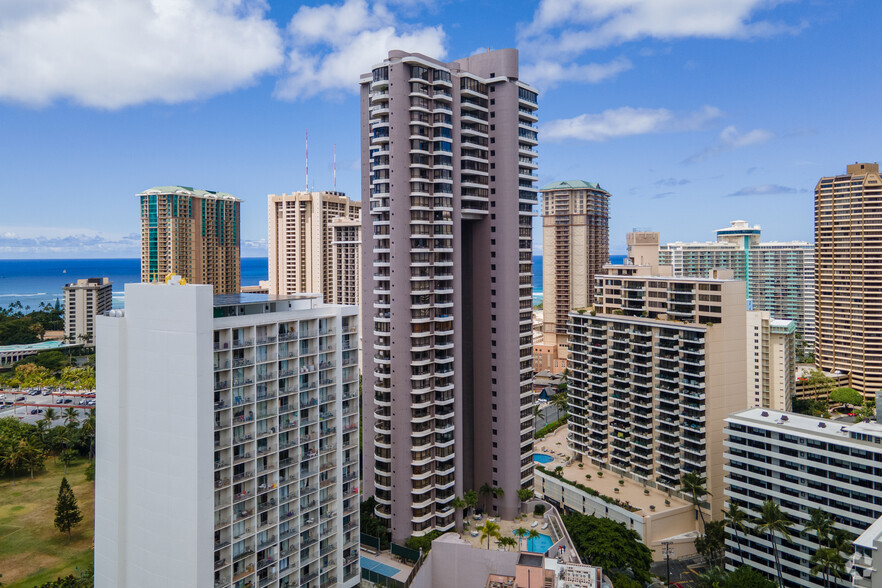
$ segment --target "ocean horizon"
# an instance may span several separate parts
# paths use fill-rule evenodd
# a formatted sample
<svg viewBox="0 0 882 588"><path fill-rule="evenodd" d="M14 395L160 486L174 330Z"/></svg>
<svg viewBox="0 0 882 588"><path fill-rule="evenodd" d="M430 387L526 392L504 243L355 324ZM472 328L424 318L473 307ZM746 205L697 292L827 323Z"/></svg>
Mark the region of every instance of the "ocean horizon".
<svg viewBox="0 0 882 588"><path fill-rule="evenodd" d="M54 304L56 300L63 304L63 286L82 278L108 277L113 284L114 307L122 307L125 283L140 282L140 258L73 258L69 259L0 259L0 308L19 301L23 306L35 309L41 303ZM257 285L259 281L268 279L268 257L243 257L241 261L241 282L242 286ZM543 258L536 254L533 258L533 299L535 304L542 300L542 280ZM612 263L621 263L625 256L615 255L609 257Z"/></svg>

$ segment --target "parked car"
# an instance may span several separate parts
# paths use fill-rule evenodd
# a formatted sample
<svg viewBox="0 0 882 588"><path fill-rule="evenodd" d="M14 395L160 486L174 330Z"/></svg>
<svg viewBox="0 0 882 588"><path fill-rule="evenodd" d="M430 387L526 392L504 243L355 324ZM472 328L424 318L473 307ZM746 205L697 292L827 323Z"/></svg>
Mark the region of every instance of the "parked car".
<svg viewBox="0 0 882 588"><path fill-rule="evenodd" d="M69 398L65 398L63 402L65 404L72 404L73 402L73 400Z"/></svg>
<svg viewBox="0 0 882 588"><path fill-rule="evenodd" d="M35 414L41 414L44 412L43 409L32 409L30 412L30 414L34 415Z"/></svg>
<svg viewBox="0 0 882 588"><path fill-rule="evenodd" d="M25 396L20 396L16 398L16 402L20 402L25 400Z"/></svg>

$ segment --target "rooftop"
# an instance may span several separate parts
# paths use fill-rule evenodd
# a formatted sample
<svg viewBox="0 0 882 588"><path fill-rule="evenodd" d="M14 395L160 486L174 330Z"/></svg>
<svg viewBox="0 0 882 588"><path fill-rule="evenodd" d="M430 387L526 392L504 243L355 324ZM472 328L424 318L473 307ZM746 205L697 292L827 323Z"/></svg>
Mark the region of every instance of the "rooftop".
<svg viewBox="0 0 882 588"><path fill-rule="evenodd" d="M830 439L834 439L838 442L849 441L856 443L864 443L854 435L865 435L876 438L882 443L882 425L873 420L852 424L844 424L840 421L793 413L770 410L759 408L752 408L731 414L726 420L739 419L752 421L765 426L772 425L785 431L797 432Z"/></svg>
<svg viewBox="0 0 882 588"><path fill-rule="evenodd" d="M195 189L191 187L173 185L175 186L161 186L149 188L138 194L137 196L155 194L179 194L203 198L239 201L241 200L228 193L199 189Z"/></svg>
<svg viewBox="0 0 882 588"><path fill-rule="evenodd" d="M541 191L554 190L579 189L588 189L603 190L598 183L587 182L583 180L572 180L568 181L561 181L552 183L542 188Z"/></svg>

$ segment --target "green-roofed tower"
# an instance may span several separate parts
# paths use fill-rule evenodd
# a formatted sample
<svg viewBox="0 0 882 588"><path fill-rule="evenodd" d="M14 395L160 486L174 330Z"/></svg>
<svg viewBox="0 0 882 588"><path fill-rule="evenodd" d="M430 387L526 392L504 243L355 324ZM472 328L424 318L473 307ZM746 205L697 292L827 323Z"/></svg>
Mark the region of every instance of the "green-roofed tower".
<svg viewBox="0 0 882 588"><path fill-rule="evenodd" d="M571 309L588 307L593 304L594 277L609 260L608 230L610 194L595 183L579 180L568 180L551 183L542 189L543 245L543 340L538 353L534 353L534 370L548 369L559 373L565 368L567 353L567 332L568 314Z"/></svg>

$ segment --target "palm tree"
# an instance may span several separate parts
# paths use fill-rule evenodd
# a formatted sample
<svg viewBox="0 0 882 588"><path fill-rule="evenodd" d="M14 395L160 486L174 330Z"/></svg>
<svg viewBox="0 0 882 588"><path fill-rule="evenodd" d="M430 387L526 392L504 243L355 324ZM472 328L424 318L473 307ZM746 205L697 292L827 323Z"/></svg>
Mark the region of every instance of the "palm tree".
<svg viewBox="0 0 882 588"><path fill-rule="evenodd" d="M71 406L66 408L63 412L64 422L65 425L72 428L76 428L79 422L78 414L77 409Z"/></svg>
<svg viewBox="0 0 882 588"><path fill-rule="evenodd" d="M520 548L520 540L522 540L528 536L529 535L529 531L525 528L524 527L520 527L514 530L514 534L519 538L519 550Z"/></svg>
<svg viewBox="0 0 882 588"><path fill-rule="evenodd" d="M16 470L26 461L29 450L27 443L23 438L16 444L11 444L7 449L0 457L0 463L12 474L13 486L16 482L15 477Z"/></svg>
<svg viewBox="0 0 882 588"><path fill-rule="evenodd" d="M96 418L95 409L91 409L86 420L82 422L81 429L82 433L88 437L90 441L89 459L92 461L94 457L94 448L96 429ZM453 508L456 508L455 503Z"/></svg>
<svg viewBox="0 0 882 588"><path fill-rule="evenodd" d="M701 496L712 496L707 490L705 486L707 480L698 471L694 470L681 476L681 491L691 495L693 504L695 507L702 522L702 528L705 529L705 522L702 511L699 505Z"/></svg>
<svg viewBox="0 0 882 588"><path fill-rule="evenodd" d="M490 484L485 482L479 489L478 492L483 498L484 511L489 512L489 510L487 507L487 500L489 496L493 494L493 488Z"/></svg>
<svg viewBox="0 0 882 588"><path fill-rule="evenodd" d="M723 511L725 525L732 529L737 543L742 566L745 565L743 551L739 536L739 532L743 533L746 537L748 530L746 524L748 517L746 513L739 507L737 503L730 503L728 511Z"/></svg>
<svg viewBox="0 0 882 588"><path fill-rule="evenodd" d="M509 537L501 537L497 540L497 544L507 549L510 547L516 546L519 543L513 537Z"/></svg>
<svg viewBox="0 0 882 588"><path fill-rule="evenodd" d="M819 549L823 548L827 542L829 535L833 528L833 521L827 512L819 508L809 509L810 519L804 526L804 530L809 531L814 531L816 535Z"/></svg>
<svg viewBox="0 0 882 588"><path fill-rule="evenodd" d="M482 541L486 538L488 542L488 550L490 547L490 538L499 537L499 530L500 528L498 524L494 522L488 520L482 525L477 528L481 532L480 541Z"/></svg>
<svg viewBox="0 0 882 588"><path fill-rule="evenodd" d="M476 491L471 489L466 491L463 497L463 499L466 504L466 516L477 506L478 502L478 495Z"/></svg>
<svg viewBox="0 0 882 588"><path fill-rule="evenodd" d="M468 506L465 500L459 497L455 497L451 504L454 510L461 511ZM460 518L457 530L458 534L462 532L462 519ZM84 423L83 429L85 430L86 424ZM91 450L90 453L91 456Z"/></svg>
<svg viewBox="0 0 882 588"><path fill-rule="evenodd" d="M518 497L521 502L525 504L534 497L534 491L529 488L522 488L517 490Z"/></svg>
<svg viewBox="0 0 882 588"><path fill-rule="evenodd" d="M50 407L45 410L43 417L41 420L45 422L48 429L52 427L52 421L57 420L55 419L59 418L57 411L53 408Z"/></svg>
<svg viewBox="0 0 882 588"><path fill-rule="evenodd" d="M530 529L527 536L528 544L528 550L529 548L529 540L537 539L540 537L540 533L535 529Z"/></svg>
<svg viewBox="0 0 882 588"><path fill-rule="evenodd" d="M783 578L779 555L777 540L777 535L781 534L783 538L790 540L789 528L794 524L773 500L769 499L763 503L760 516L756 523L756 531L760 534L768 534L770 535L774 553L779 585L783 587Z"/></svg>

